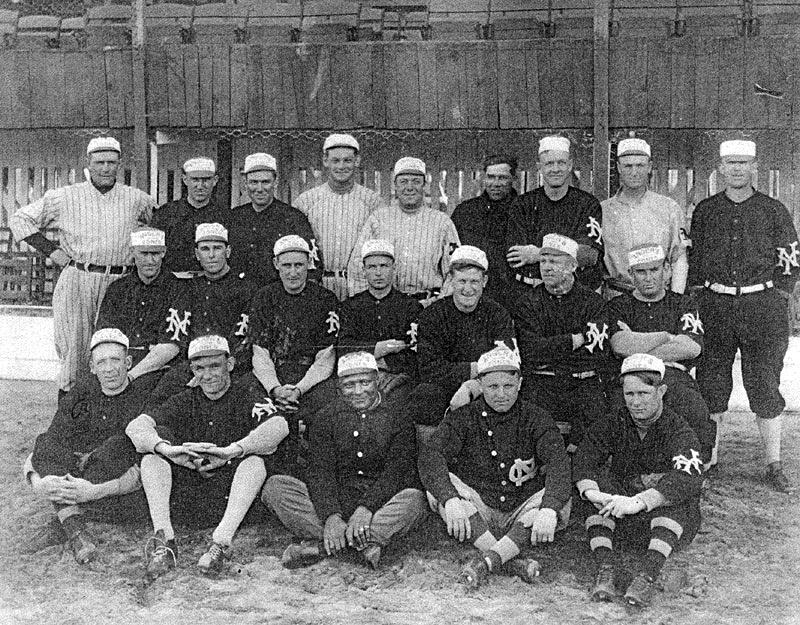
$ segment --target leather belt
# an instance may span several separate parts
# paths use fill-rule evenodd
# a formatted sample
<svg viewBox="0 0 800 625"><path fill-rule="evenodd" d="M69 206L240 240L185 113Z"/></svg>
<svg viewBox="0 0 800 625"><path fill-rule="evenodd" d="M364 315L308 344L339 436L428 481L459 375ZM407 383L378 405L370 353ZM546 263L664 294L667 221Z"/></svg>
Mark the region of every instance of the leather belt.
<svg viewBox="0 0 800 625"><path fill-rule="evenodd" d="M576 379L588 379L593 378L597 376L597 372L593 370L581 372L575 372L567 374L559 374L553 371L545 370L536 370L529 372L535 375L553 377L560 375L568 376L572 377Z"/></svg>
<svg viewBox="0 0 800 625"><path fill-rule="evenodd" d="M323 270L322 275L324 277L328 277L347 278L347 269L332 271L327 270Z"/></svg>
<svg viewBox="0 0 800 625"><path fill-rule="evenodd" d="M440 289L431 289L429 290L422 291L412 294L408 294L411 298L419 300L424 300L433 297L438 297L440 294Z"/></svg>
<svg viewBox="0 0 800 625"><path fill-rule="evenodd" d="M664 362L665 366L666 366L680 370L688 373L688 368L680 363L674 362Z"/></svg>
<svg viewBox="0 0 800 625"><path fill-rule="evenodd" d="M106 274L121 275L126 273L130 270L130 266L97 265L79 262L74 260L70 260L68 265L83 271Z"/></svg>
<svg viewBox="0 0 800 625"><path fill-rule="evenodd" d="M532 286L536 286L542 281L535 278L524 276L520 274L515 274L515 279L519 282L521 282Z"/></svg>
<svg viewBox="0 0 800 625"><path fill-rule="evenodd" d="M736 296L745 294L749 294L762 291L773 288L774 284L772 280L766 281L768 282L742 287L738 287L728 286L717 283L711 283L708 281L705 282L704 286L714 292L719 294L732 295Z"/></svg>

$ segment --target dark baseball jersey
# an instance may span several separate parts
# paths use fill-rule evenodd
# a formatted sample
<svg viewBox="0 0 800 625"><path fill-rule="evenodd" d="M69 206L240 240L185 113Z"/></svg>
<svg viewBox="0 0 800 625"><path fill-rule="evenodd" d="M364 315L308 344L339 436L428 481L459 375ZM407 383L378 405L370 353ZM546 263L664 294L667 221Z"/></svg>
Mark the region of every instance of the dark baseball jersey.
<svg viewBox="0 0 800 625"><path fill-rule="evenodd" d="M201 267L195 256L195 233L197 225L204 223L221 223L227 227L227 218L230 213L219 205L213 196L208 205L199 209L194 207L184 198L166 203L154 211L151 226L165 231L166 252L163 263L163 269L175 272L200 271Z"/></svg>
<svg viewBox="0 0 800 625"><path fill-rule="evenodd" d="M335 344L339 328L338 301L334 293L310 280L299 294L289 294L280 282L270 284L259 290L252 302L249 317L248 344L257 345L267 350L275 366L277 376L282 384L294 384L303 378L319 351Z"/></svg>
<svg viewBox="0 0 800 625"><path fill-rule="evenodd" d="M405 373L412 376L416 376L416 353L418 320L423 307L417 300L392 288L385 297L378 299L366 290L342 302L339 312L340 319L339 354L362 350L373 354L377 342L391 339L405 341L409 346L403 351L386 355L381 359L386 370L392 373Z"/></svg>
<svg viewBox="0 0 800 625"><path fill-rule="evenodd" d="M507 413L496 413L481 398L446 415L428 443L421 445L418 463L419 473L424 487L443 505L447 500L459 496L449 477L451 472L478 492L486 505L507 512L515 509L540 490L545 489L541 507L560 511L569 500L571 491L570 463L556 424L546 412L535 405L518 400Z"/></svg>
<svg viewBox="0 0 800 625"><path fill-rule="evenodd" d="M312 252L309 278L316 281L320 278L321 258L314 234L306 216L300 211L275 198L270 205L259 212L250 203L236 207L226 216L231 250L229 263L233 272L255 283L259 288L280 279L273 263L273 248L276 241L284 236L292 234L301 236L307 241Z"/></svg>
<svg viewBox="0 0 800 625"><path fill-rule="evenodd" d="M596 289L600 284L602 277L602 210L599 201L591 194L570 186L565 196L559 200L553 202L547 195L543 187L539 187L518 197L510 209L507 234L507 248L516 245L534 245L540 248L544 235L554 233L569 237L581 244L593 247L600 253L596 265L579 268L576 275L580 282L592 289ZM537 263L516 270L519 274L533 278L540 278L539 267Z"/></svg>

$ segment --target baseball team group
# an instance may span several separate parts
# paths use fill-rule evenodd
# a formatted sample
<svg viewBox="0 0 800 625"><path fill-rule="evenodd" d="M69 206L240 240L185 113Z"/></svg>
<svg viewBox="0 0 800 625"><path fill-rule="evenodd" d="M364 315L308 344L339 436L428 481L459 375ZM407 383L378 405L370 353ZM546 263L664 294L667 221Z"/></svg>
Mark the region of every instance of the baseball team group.
<svg viewBox="0 0 800 625"><path fill-rule="evenodd" d="M361 146L351 134L331 134L321 148L326 181L286 204L274 196L281 167L269 153L250 153L239 170L251 202L230 209L215 198L216 162L194 157L183 165L184 198L157 207L148 194L117 182L121 145L112 137L92 138L87 148L87 181L49 191L11 216L12 233L62 267L52 298L56 348L60 363L58 408L47 431L39 435L23 469L28 485L55 510L49 522L26 539L28 553L63 543L83 565L99 552L91 520L151 520L153 531L145 546L145 577L151 582L176 566L180 554L175 527L214 528L197 567L207 575L219 574L233 558L236 530L262 513L272 514L294 537L281 556L285 568L307 566L349 550L374 569L390 541L413 532L429 513L440 516L450 536L476 549L458 578L473 590L498 573L532 582L541 570L535 556L571 522L583 522L597 571L591 599L649 606L664 563L676 549L689 544L700 527L700 489L720 457L719 436L732 388L732 365L740 350L743 381L763 445L767 482L780 493L795 491L781 464L781 418L786 404L778 388L789 336L788 301L800 272L798 236L786 206L755 189L756 143L744 140L721 142L718 167L725 189L696 205L689 227L683 206L650 190L651 146L640 138L621 139L616 147L620 189L604 202L573 186L570 139L548 135L538 143L539 188L517 194L517 159L506 153L487 157L482 166L483 193L458 205L451 216L426 202L427 164L408 155L395 162L390 203L360 183ZM647 547L627 588L617 588L615 550L631 539ZM46 229L58 229L58 241L43 236Z"/></svg>

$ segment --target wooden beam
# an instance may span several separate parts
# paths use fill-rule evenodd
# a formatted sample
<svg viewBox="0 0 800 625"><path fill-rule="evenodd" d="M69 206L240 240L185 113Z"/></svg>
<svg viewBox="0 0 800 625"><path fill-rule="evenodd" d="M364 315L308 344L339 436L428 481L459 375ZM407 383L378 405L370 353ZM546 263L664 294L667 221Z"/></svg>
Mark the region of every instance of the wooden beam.
<svg viewBox="0 0 800 625"><path fill-rule="evenodd" d="M133 167L135 186L148 193L150 189L148 178L149 169L148 164L149 147L148 139L147 104L145 80L145 39L144 0L135 0L134 5L133 44L133 80L134 134Z"/></svg>
<svg viewBox="0 0 800 625"><path fill-rule="evenodd" d="M609 129L609 23L610 16L609 0L596 0L594 11L594 124L593 183L593 194L602 200L608 197L609 187L609 166L608 151Z"/></svg>

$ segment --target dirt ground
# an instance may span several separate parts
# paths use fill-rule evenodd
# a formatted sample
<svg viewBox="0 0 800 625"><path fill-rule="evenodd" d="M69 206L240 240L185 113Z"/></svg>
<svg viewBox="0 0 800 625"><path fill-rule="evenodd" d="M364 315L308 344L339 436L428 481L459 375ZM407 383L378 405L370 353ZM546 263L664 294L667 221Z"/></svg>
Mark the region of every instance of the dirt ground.
<svg viewBox="0 0 800 625"><path fill-rule="evenodd" d="M93 524L101 543L98 560L80 568L69 553L56 546L32 556L17 553L25 535L48 518L48 505L34 498L21 479L21 465L37 434L47 427L55 407L55 387L52 383L0 381L0 486L5 507L0 519L0 624L81 624L196 623L343 624L498 623L597 624L614 623L663 625L728 623L739 625L800 623L800 527L798 499L774 493L764 483L756 428L749 413L727 414L723 430L722 464L707 481L703 497L704 526L690 548L675 555L662 576L664 587L649 610L636 613L622 603L595 604L587 597L594 573L581 524L570 526L552 547L536 552L544 571L537 585L527 585L512 577L496 576L477 592L469 593L455 581L461 566L471 555L470 549L451 542L433 517L413 537L389 549L377 574L350 557L327 561L301 571L287 571L280 566L279 556L291 537L272 521L247 527L237 535L235 565L217 578L205 578L194 569L210 532L181 533L179 568L147 587L142 582L142 549L150 529L144 524L128 526ZM800 481L800 428L795 414L785 419L784 456L789 474ZM631 577L638 554L630 550L621 560L617 575L624 580Z"/></svg>

